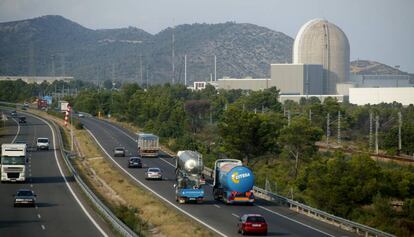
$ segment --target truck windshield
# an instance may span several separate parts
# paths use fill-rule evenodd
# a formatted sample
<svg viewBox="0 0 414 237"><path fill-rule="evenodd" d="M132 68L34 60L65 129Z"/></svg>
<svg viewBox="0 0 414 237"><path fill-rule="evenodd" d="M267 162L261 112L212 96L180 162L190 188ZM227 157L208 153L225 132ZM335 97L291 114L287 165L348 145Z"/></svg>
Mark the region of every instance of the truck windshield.
<svg viewBox="0 0 414 237"><path fill-rule="evenodd" d="M2 157L1 160L1 164L4 165L25 165L25 157Z"/></svg>

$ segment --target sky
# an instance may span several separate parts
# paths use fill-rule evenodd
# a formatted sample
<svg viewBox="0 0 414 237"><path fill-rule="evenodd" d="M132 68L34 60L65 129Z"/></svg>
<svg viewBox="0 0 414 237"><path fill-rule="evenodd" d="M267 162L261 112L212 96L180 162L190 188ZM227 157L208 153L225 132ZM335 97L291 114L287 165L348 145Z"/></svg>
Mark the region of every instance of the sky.
<svg viewBox="0 0 414 237"><path fill-rule="evenodd" d="M252 0L0 0L0 22L4 22L32 18L45 15L60 15L91 29L117 28L133 26L154 34L168 27L182 24L203 23L221 23L231 21L239 23L251 23L284 33L294 38L302 25L313 18L323 18L339 26L345 33L349 39L351 51L351 60L362 59L377 61L392 66L399 65L401 70L414 73L414 0Z"/></svg>

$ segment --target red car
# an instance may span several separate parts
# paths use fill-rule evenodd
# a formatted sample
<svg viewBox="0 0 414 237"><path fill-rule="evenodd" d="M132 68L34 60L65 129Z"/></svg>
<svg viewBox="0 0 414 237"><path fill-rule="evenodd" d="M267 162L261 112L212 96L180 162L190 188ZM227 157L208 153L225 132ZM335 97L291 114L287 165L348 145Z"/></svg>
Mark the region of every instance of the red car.
<svg viewBox="0 0 414 237"><path fill-rule="evenodd" d="M249 234L258 234L267 235L267 224L264 218L264 217L259 214L246 214L242 216L241 215L238 225L238 232L242 234L242 235Z"/></svg>

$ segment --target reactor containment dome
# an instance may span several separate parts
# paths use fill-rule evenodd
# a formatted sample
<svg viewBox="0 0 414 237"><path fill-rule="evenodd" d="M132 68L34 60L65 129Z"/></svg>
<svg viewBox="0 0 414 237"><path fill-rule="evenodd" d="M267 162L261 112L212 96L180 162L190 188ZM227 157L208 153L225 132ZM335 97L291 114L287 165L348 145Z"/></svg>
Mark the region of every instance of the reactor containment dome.
<svg viewBox="0 0 414 237"><path fill-rule="evenodd" d="M336 84L349 81L350 59L350 49L349 42L344 32L340 28L324 19L315 19L308 22L301 27L294 41L293 54L293 64L321 64L324 70L323 75L324 90L325 94L337 94Z"/></svg>

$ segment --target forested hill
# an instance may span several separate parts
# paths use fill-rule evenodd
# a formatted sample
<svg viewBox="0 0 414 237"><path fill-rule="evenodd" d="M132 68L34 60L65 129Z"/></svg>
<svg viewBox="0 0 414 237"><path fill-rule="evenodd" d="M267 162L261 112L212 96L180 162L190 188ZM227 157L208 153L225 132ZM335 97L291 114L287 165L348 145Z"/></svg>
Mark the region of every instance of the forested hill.
<svg viewBox="0 0 414 237"><path fill-rule="evenodd" d="M149 78L149 83L160 83L172 80L172 36L174 31L175 45L175 76L176 81L184 79L184 55L187 54L188 79L191 81L208 79L214 71L214 55L217 55L217 76L242 77L269 77L269 64L291 62L293 39L285 34L252 24L239 24L235 23L178 25L174 28L168 28L154 35L134 27L118 29L91 30L60 16L45 16L37 18L12 22L0 23L0 75L71 75L78 79L89 80L102 80L115 78L117 80L139 80L141 76L141 63L143 79Z"/></svg>

